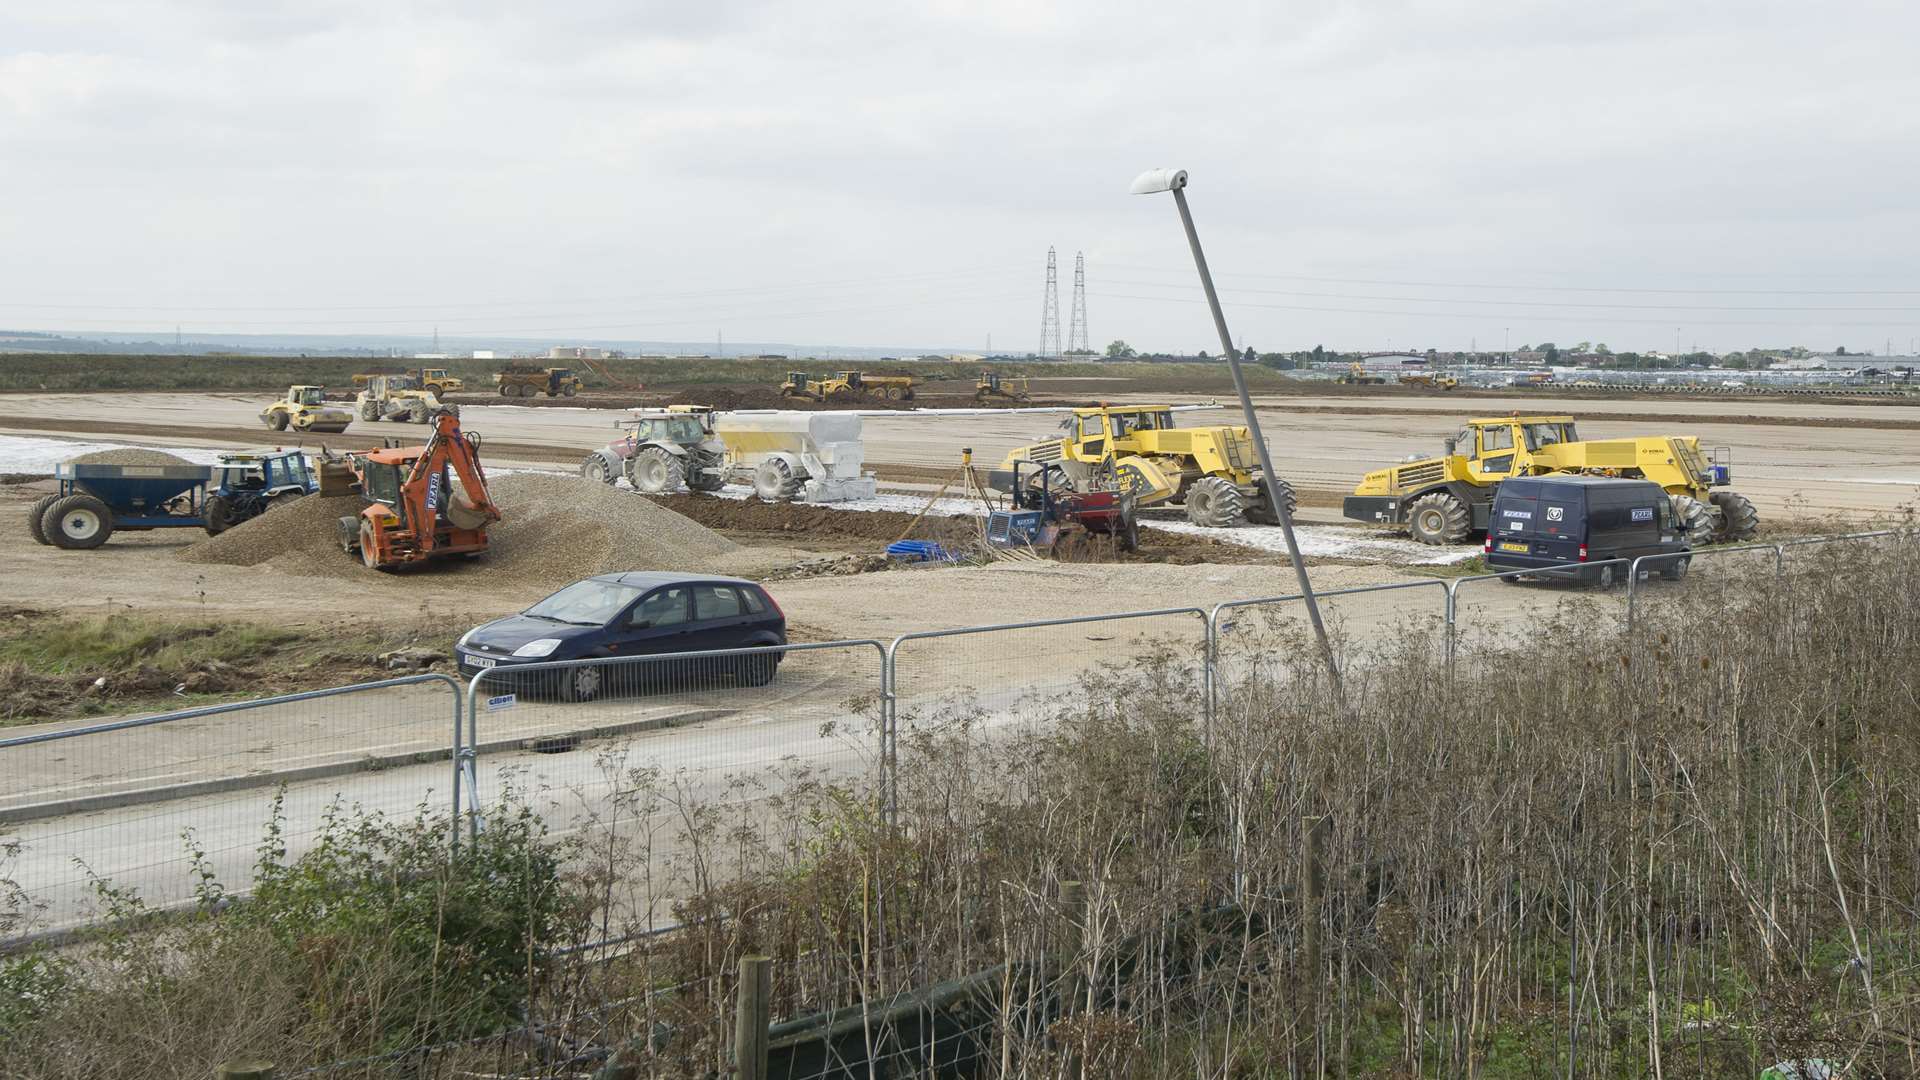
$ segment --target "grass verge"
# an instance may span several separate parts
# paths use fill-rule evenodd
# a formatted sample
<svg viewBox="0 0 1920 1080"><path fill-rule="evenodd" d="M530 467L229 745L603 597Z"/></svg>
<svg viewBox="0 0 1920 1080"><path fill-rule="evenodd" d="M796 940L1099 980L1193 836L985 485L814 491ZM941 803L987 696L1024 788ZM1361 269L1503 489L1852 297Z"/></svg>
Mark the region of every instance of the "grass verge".
<svg viewBox="0 0 1920 1080"><path fill-rule="evenodd" d="M65 616L24 609L0 610L0 726L151 709L178 708L386 677L395 674L376 663L379 654L407 647L449 652L452 635L443 624L372 628L296 627L160 617L132 612L109 615Z"/></svg>

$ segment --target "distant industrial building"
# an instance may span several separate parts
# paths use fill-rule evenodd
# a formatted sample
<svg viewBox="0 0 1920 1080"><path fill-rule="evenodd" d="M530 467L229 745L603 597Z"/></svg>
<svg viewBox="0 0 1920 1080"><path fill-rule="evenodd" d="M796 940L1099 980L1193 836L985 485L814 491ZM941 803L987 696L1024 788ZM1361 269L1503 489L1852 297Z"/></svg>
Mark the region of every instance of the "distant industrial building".
<svg viewBox="0 0 1920 1080"><path fill-rule="evenodd" d="M556 346L549 349L548 358L559 360L597 360L606 358L606 350L598 347L564 346Z"/></svg>

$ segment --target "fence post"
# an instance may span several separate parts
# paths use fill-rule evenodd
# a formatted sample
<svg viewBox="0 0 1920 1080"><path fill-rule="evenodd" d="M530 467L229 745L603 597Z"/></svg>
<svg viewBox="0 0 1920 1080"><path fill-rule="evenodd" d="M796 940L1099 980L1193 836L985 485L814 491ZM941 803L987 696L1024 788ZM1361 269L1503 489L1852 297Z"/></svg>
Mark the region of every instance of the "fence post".
<svg viewBox="0 0 1920 1080"><path fill-rule="evenodd" d="M1776 579L1784 575L1784 556L1786 548L1785 544L1775 544L1776 564Z"/></svg>
<svg viewBox="0 0 1920 1080"><path fill-rule="evenodd" d="M1630 634L1634 628L1635 616L1635 605L1639 576L1640 562L1648 556L1641 556L1633 559L1629 566L1626 601L1626 631Z"/></svg>
<svg viewBox="0 0 1920 1080"><path fill-rule="evenodd" d="M889 826L897 826L897 708L898 704L897 683L896 641L882 648L882 704L880 760L881 777L882 821Z"/></svg>
<svg viewBox="0 0 1920 1080"><path fill-rule="evenodd" d="M215 1080L273 1080L276 1068L270 1063L251 1060L239 1060L220 1064L214 1070Z"/></svg>
<svg viewBox="0 0 1920 1080"><path fill-rule="evenodd" d="M1322 904L1325 886L1325 842L1330 823L1329 816L1308 815L1301 818L1304 847L1300 871L1301 877L1299 890L1303 964L1311 1008L1318 1024L1322 956L1321 937Z"/></svg>
<svg viewBox="0 0 1920 1080"><path fill-rule="evenodd" d="M771 958L763 956L747 956L740 959L734 1046L736 1073L739 1080L766 1080L769 1070L769 1028L771 985Z"/></svg>
<svg viewBox="0 0 1920 1080"><path fill-rule="evenodd" d="M1446 598L1444 609L1445 631L1445 655L1446 665L1450 679L1454 671L1457 646L1457 625L1456 621L1457 607L1456 592L1460 582L1456 580L1445 583Z"/></svg>
<svg viewBox="0 0 1920 1080"><path fill-rule="evenodd" d="M1221 607L1217 605L1205 614L1205 638L1203 656L1204 703L1203 708L1203 747L1209 751L1212 747L1212 735L1216 711L1217 649L1217 620Z"/></svg>

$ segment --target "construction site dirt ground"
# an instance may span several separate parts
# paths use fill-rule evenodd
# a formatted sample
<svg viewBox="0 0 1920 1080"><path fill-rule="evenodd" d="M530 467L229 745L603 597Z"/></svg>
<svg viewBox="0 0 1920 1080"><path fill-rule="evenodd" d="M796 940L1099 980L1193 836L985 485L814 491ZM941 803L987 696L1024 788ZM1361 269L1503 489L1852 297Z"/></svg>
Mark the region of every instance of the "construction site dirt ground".
<svg viewBox="0 0 1920 1080"><path fill-rule="evenodd" d="M1340 500L1366 472L1415 456L1432 456L1465 418L1521 412L1564 412L1576 415L1587 438L1693 433L1708 447L1727 447L1734 458L1734 488L1752 499L1764 517L1839 523L1898 512L1920 492L1920 408L1903 404L1792 399L1756 401L1650 395L1574 401L1518 393L1490 395L1461 391L1449 394L1261 396L1258 408L1278 471L1300 491L1303 519L1338 521ZM166 446L253 447L300 444L359 449L377 446L383 438L419 439L419 426L358 422L342 435L317 437L269 432L257 419L262 397L238 394L94 393L0 395L0 433ZM885 483L907 490L935 485L957 465L962 447L971 447L977 464L996 465L1009 449L1052 436L1061 417L1056 413L995 409L954 415L911 413L867 417L864 426L867 462ZM492 405L463 407L463 425L483 436L490 465L565 468L613 438L622 410L574 405ZM1182 423L1232 422L1231 411L1183 413ZM1102 396L1113 401L1141 401L1124 380L1115 380ZM1152 400L1179 404L1199 396L1161 393Z"/></svg>

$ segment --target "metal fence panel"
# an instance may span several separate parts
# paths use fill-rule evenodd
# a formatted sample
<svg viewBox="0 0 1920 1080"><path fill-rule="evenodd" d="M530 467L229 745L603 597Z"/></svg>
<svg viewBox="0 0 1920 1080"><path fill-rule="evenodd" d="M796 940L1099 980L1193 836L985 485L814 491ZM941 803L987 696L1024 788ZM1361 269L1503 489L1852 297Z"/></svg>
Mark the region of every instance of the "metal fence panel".
<svg viewBox="0 0 1920 1080"><path fill-rule="evenodd" d="M689 877L712 869L688 867L714 856L702 847L718 832L745 828L773 836L784 823L769 814L794 785L813 782L840 785L877 805L880 801L885 709L884 646L865 640L514 666L470 675L470 748L476 785L472 826L481 827L484 804L512 791L554 828L576 837L645 883L609 900L620 934L657 927L671 900L687 892Z"/></svg>
<svg viewBox="0 0 1920 1080"><path fill-rule="evenodd" d="M329 809L337 805L406 816L423 807L442 813L452 806L452 759L458 730L459 685L447 675L418 676L116 721L48 724L14 728L0 742L0 839L11 845L0 875L14 886L17 919L10 936L63 931L83 925L101 912L101 888L131 891L147 907L166 908L194 902L209 875L226 891L245 891L278 802L282 843L294 858L314 842Z"/></svg>

